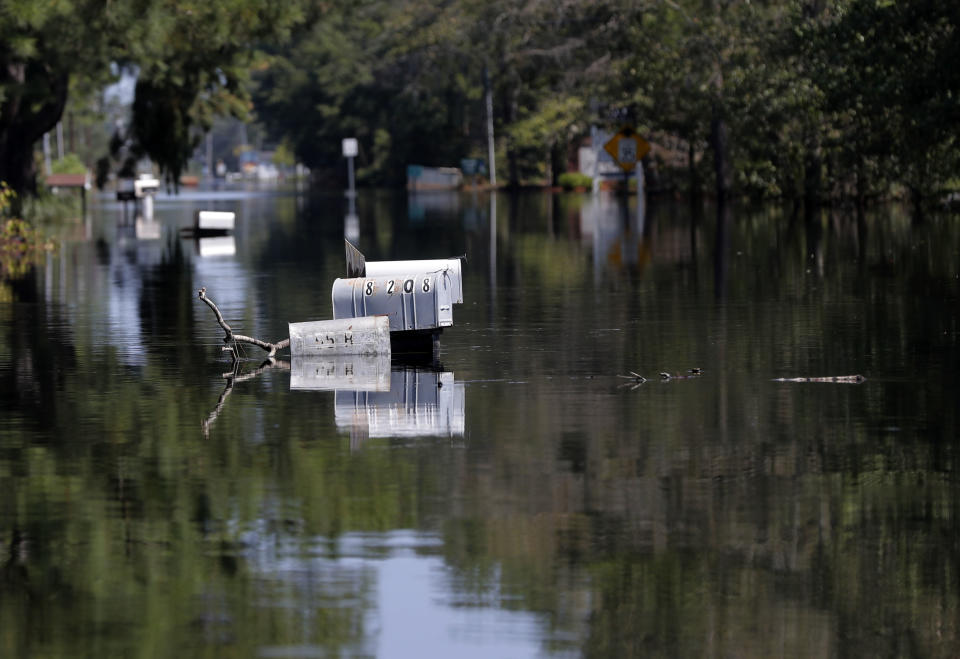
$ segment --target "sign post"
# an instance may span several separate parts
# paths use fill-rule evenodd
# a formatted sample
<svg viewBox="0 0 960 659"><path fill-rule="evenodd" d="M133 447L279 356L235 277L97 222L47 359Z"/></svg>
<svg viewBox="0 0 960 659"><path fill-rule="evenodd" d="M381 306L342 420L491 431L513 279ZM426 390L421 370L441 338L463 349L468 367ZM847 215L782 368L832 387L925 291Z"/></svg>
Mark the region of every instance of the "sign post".
<svg viewBox="0 0 960 659"><path fill-rule="evenodd" d="M342 150L343 156L347 158L348 162L348 196L355 196L354 179L354 168L353 159L358 153L358 142L356 138L344 138L342 141Z"/></svg>
<svg viewBox="0 0 960 659"><path fill-rule="evenodd" d="M634 170L637 164L650 150L650 145L630 127L624 127L604 145L604 149L625 172L630 172Z"/></svg>
<svg viewBox="0 0 960 659"><path fill-rule="evenodd" d="M645 216L645 186L643 166L640 161L650 150L650 144L638 135L632 127L625 126L604 145L604 149L624 171L627 177L631 171L636 170L637 188L637 202L638 224L642 233Z"/></svg>
<svg viewBox="0 0 960 659"><path fill-rule="evenodd" d="M354 164L353 159L358 153L358 142L356 138L344 138L342 141L342 155L348 159L348 190L346 193L348 200L348 212L345 218L345 237L350 240L357 241L359 238L359 220L356 213L355 202L356 196L354 176Z"/></svg>

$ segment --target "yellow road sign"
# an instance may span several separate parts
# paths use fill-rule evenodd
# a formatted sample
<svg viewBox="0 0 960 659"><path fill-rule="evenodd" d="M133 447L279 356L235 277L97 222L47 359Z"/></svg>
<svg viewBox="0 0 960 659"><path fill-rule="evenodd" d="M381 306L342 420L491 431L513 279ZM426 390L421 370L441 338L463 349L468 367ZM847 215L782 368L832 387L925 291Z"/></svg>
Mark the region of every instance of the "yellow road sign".
<svg viewBox="0 0 960 659"><path fill-rule="evenodd" d="M631 127L625 127L615 135L603 147L621 168L628 172L633 171L638 161L650 151L650 144L633 131Z"/></svg>

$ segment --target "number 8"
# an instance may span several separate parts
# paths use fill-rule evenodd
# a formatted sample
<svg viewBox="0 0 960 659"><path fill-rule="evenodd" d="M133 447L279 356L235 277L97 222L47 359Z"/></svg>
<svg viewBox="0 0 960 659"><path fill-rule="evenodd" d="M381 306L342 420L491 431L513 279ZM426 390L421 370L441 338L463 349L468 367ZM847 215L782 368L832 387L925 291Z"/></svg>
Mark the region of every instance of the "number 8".
<svg viewBox="0 0 960 659"><path fill-rule="evenodd" d="M422 289L424 293L428 293L430 290L430 282L429 278L424 278L423 281L422 285Z"/></svg>
<svg viewBox="0 0 960 659"><path fill-rule="evenodd" d="M374 288L374 282L372 281L367 281L365 287L365 293L367 296L372 295Z"/></svg>

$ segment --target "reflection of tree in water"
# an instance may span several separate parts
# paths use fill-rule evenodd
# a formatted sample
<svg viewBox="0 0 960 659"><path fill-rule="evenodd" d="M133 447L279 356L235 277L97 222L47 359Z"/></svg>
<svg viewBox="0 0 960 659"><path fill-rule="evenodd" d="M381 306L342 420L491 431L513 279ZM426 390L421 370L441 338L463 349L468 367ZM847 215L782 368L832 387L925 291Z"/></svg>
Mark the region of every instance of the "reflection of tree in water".
<svg viewBox="0 0 960 659"><path fill-rule="evenodd" d="M154 265L145 265L140 267L141 285L138 311L144 336L149 338L142 349L163 355L165 359L175 358L181 364L199 363L204 348L193 342L186 342L178 337L196 336L196 325L194 317L193 298L183 293L192 289L192 269L183 247L189 243L181 240L174 234L165 248L160 262Z"/></svg>
<svg viewBox="0 0 960 659"><path fill-rule="evenodd" d="M232 370L225 372L222 377L226 380L225 386L219 397L215 407L202 423L203 436L209 436L210 428L218 418L227 400L235 385L256 378L267 370L276 369L290 371L290 362L269 357L256 368L245 372L241 371L242 361L238 359L232 360Z"/></svg>
<svg viewBox="0 0 960 659"><path fill-rule="evenodd" d="M4 411L3 416L16 414L22 421L38 428L53 430L62 420L58 412L66 402L58 393L64 385L64 376L77 365L75 342L71 327L60 306L44 307L39 301L37 278L35 272L13 282L17 305L0 304L0 327L8 331L0 339L6 349L0 354L0 406Z"/></svg>
<svg viewBox="0 0 960 659"><path fill-rule="evenodd" d="M583 441L564 428L577 422L575 413L554 418L524 395L523 415L541 430L524 440L524 449L504 445L488 454L491 463L468 470L491 475L464 483L457 500L486 502L484 507L462 511L462 521L446 523L445 549L459 585L480 596L495 589L514 606L549 612L559 629L578 630L575 601L588 602L588 655L597 656L670 655L819 656L912 644L923 653L960 642L954 615L960 603L954 566L957 548L941 540L960 531L950 503L956 488L940 469L953 460L936 441L903 448L869 439L863 429L838 428L832 419L844 416L863 390L809 415L809 422L790 428L779 427L778 401L760 413L760 428L722 442L696 431L700 423L711 429L719 420L690 408L658 411L652 423L650 408L631 396L640 411L598 410ZM473 425L474 435L512 436L510 428L486 429ZM506 400L498 400L502 419L513 415ZM544 462L549 446L555 446L555 463ZM730 427L745 427L739 419L729 418ZM473 409L490 406L473 398Z"/></svg>

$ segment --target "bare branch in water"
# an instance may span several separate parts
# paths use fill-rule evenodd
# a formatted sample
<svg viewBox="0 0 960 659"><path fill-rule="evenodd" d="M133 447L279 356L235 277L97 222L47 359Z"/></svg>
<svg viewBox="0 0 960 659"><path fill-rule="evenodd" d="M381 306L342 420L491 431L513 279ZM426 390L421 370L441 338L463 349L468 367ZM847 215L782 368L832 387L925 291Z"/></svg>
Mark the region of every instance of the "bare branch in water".
<svg viewBox="0 0 960 659"><path fill-rule="evenodd" d="M253 345L261 348L267 352L267 357L273 357L278 351L289 347L289 338L284 339L276 343L272 343L255 338L234 333L232 329L225 321L222 314L214 302L206 296L206 288L204 287L198 290L198 297L213 310L218 323L225 332L224 342L232 352L234 359L237 359L237 343L243 343Z"/></svg>

